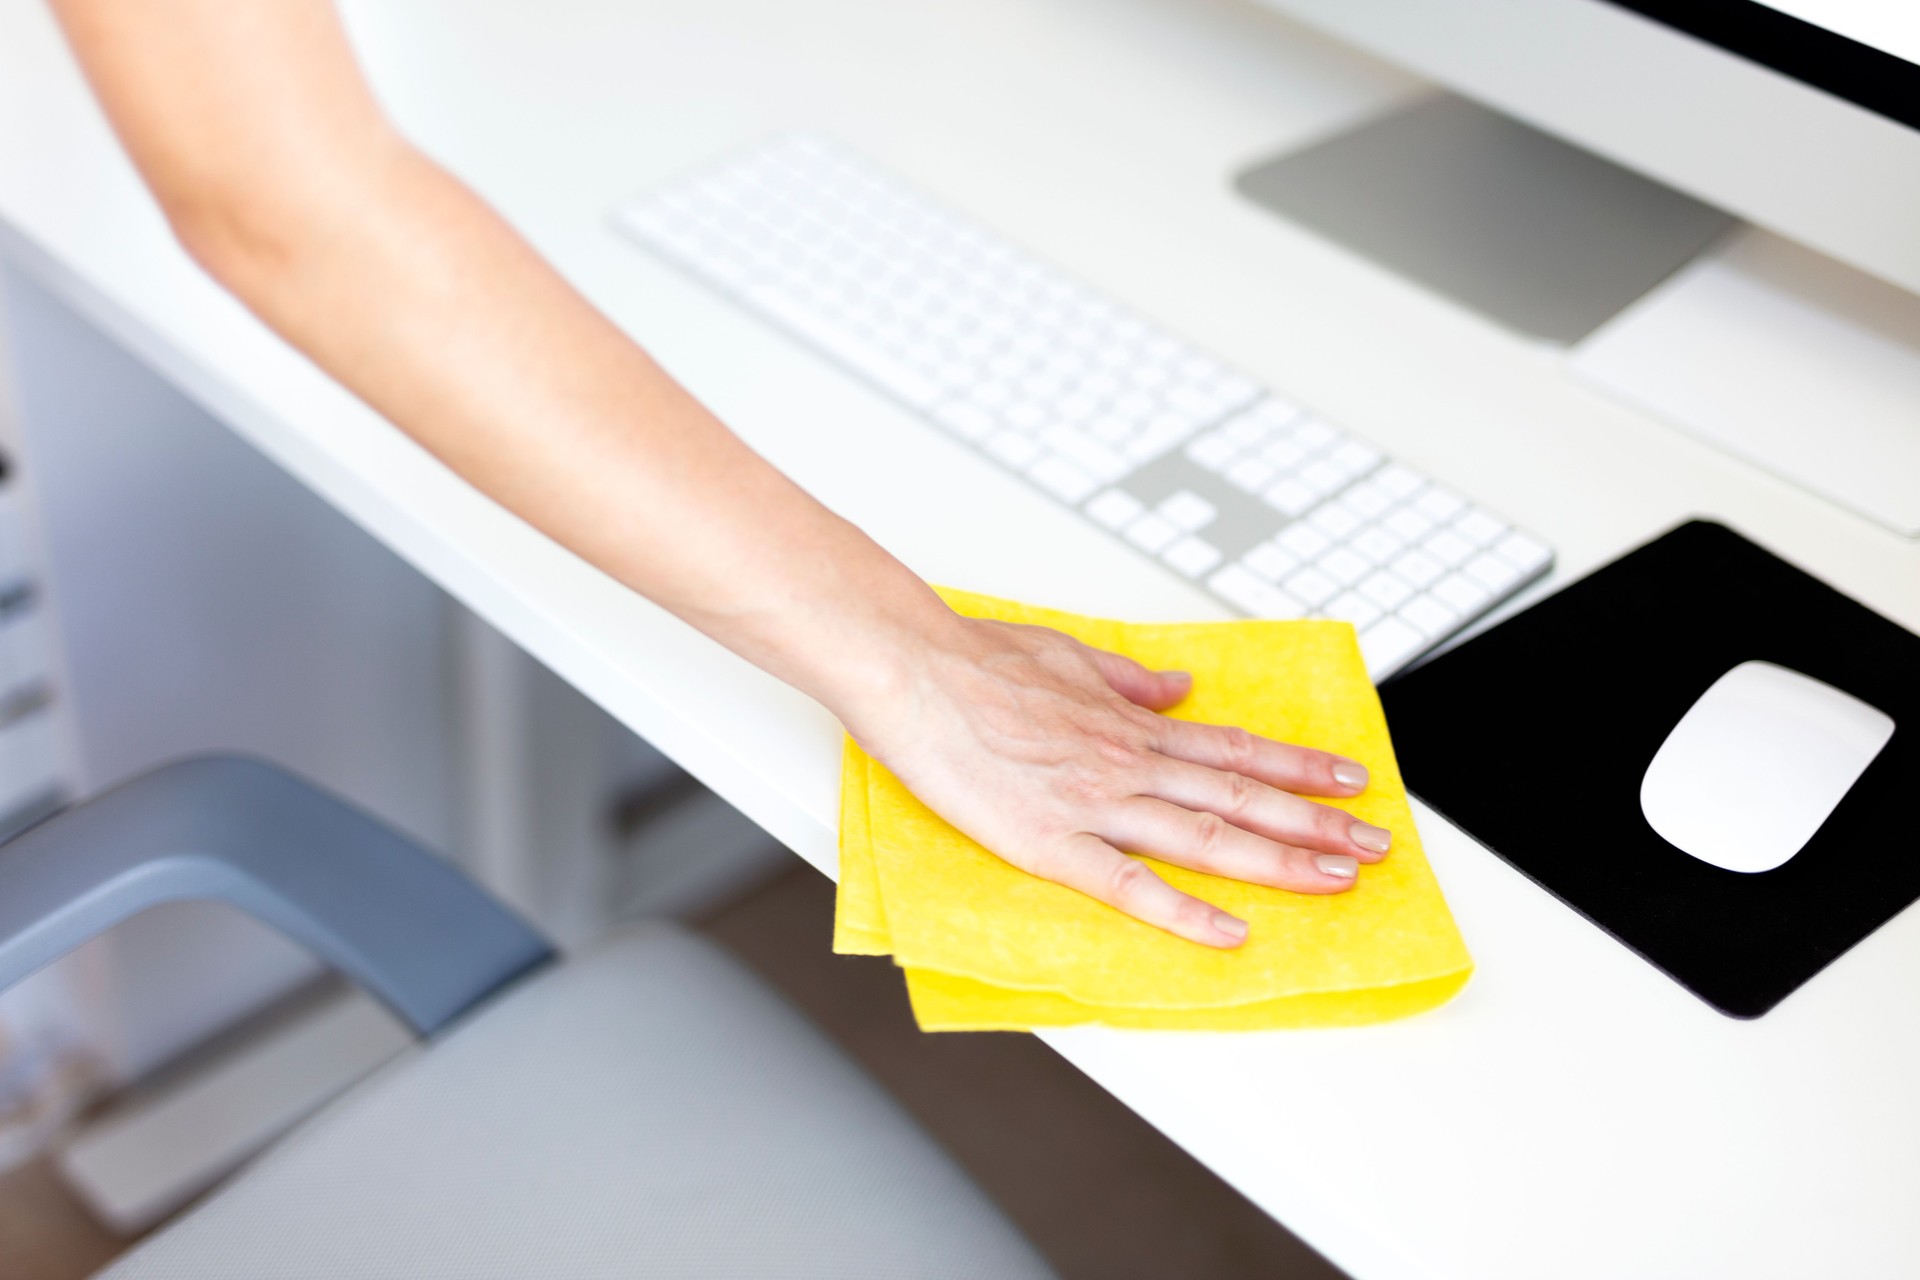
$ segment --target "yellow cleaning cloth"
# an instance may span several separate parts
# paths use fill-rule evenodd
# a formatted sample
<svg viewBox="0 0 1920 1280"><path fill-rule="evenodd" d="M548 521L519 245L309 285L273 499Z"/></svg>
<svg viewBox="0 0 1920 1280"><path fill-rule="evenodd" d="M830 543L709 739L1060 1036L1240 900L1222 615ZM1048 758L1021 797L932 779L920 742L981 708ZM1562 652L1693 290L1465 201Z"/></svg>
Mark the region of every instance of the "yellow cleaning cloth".
<svg viewBox="0 0 1920 1280"><path fill-rule="evenodd" d="M1132 624L1088 618L960 592L941 593L962 614L1051 627L1155 667L1190 670L1195 690L1172 716L1241 726L1264 736L1328 749L1367 765L1372 781L1363 797L1328 802L1393 832L1393 851L1382 863L1361 866L1356 888L1337 895L1304 895L1223 879L1147 860L1167 881L1248 921L1250 939L1235 951L1217 951L1172 937L1063 886L1027 874L1000 860L930 811L849 739L845 751L835 951L892 955L905 970L915 1015L924 1030L1030 1029L1092 1022L1123 1027L1227 1030L1356 1025L1401 1017L1443 1004L1465 984L1473 966L1420 846L1378 701L1349 624L1325 621Z"/></svg>

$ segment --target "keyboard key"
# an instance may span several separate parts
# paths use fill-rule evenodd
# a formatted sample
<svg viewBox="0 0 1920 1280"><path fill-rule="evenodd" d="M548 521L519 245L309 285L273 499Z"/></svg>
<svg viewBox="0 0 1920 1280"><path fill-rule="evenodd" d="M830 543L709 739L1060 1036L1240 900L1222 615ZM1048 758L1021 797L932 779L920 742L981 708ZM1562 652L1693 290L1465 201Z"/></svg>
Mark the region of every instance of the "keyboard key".
<svg viewBox="0 0 1920 1280"><path fill-rule="evenodd" d="M1340 584L1317 568L1308 566L1289 577L1283 585L1285 590L1310 608L1317 607L1340 592Z"/></svg>
<svg viewBox="0 0 1920 1280"><path fill-rule="evenodd" d="M1157 554L1182 535L1178 527L1156 513L1148 512L1127 528L1124 535L1127 540L1147 552Z"/></svg>
<svg viewBox="0 0 1920 1280"><path fill-rule="evenodd" d="M1030 467L1027 473L1036 483L1070 504L1078 504L1099 487L1100 481L1068 460L1052 454L1043 457Z"/></svg>
<svg viewBox="0 0 1920 1280"><path fill-rule="evenodd" d="M1012 405L1002 415L1004 420L1010 427L1027 432L1037 431L1047 422L1048 416L1045 410L1038 404L1031 401L1022 401Z"/></svg>
<svg viewBox="0 0 1920 1280"><path fill-rule="evenodd" d="M1342 539L1359 527L1361 521L1346 509L1335 504L1325 504L1315 510L1308 518L1308 523L1334 540Z"/></svg>
<svg viewBox="0 0 1920 1280"><path fill-rule="evenodd" d="M1293 468L1306 458L1306 451L1298 444L1288 439L1272 439L1262 446L1260 456L1274 467L1284 471Z"/></svg>
<svg viewBox="0 0 1920 1280"><path fill-rule="evenodd" d="M1077 391L1060 397L1054 404L1054 412L1061 420L1080 425L1088 425L1099 408L1099 401L1092 395ZM1116 420L1122 422L1124 435L1124 420Z"/></svg>
<svg viewBox="0 0 1920 1280"><path fill-rule="evenodd" d="M1213 545L1193 535L1186 535L1163 552L1162 559L1189 577L1198 577L1214 568L1222 560L1222 553Z"/></svg>
<svg viewBox="0 0 1920 1280"><path fill-rule="evenodd" d="M1371 480L1396 500L1404 500L1427 486L1427 481L1416 473L1398 463L1389 463L1374 474Z"/></svg>
<svg viewBox="0 0 1920 1280"><path fill-rule="evenodd" d="M1227 437L1239 445L1249 447L1259 445L1270 436L1273 430L1273 425L1257 414L1247 414L1239 417L1225 424L1221 429Z"/></svg>
<svg viewBox="0 0 1920 1280"><path fill-rule="evenodd" d="M1188 490L1181 490L1164 499L1157 508L1161 515L1182 530L1191 533L1204 527L1216 518L1217 510L1213 504Z"/></svg>
<svg viewBox="0 0 1920 1280"><path fill-rule="evenodd" d="M1310 562L1333 544L1333 540L1309 524L1301 523L1290 526L1275 540L1277 545L1303 562Z"/></svg>
<svg viewBox="0 0 1920 1280"><path fill-rule="evenodd" d="M1188 384L1181 384L1168 389L1163 398L1168 405L1179 411L1190 414L1198 418L1216 417L1225 407L1204 389Z"/></svg>
<svg viewBox="0 0 1920 1280"><path fill-rule="evenodd" d="M1261 580L1239 565L1230 565L1218 571L1206 582L1210 589L1253 617L1286 619L1301 617L1306 609L1283 591Z"/></svg>
<svg viewBox="0 0 1920 1280"><path fill-rule="evenodd" d="M1118 489L1108 489L1087 503L1084 509L1087 515L1100 525L1110 530L1119 530L1144 512L1144 505L1130 494Z"/></svg>
<svg viewBox="0 0 1920 1280"><path fill-rule="evenodd" d="M965 401L955 401L941 407L933 414L939 422L964 439L976 441L985 438L998 426L995 417L983 408Z"/></svg>
<svg viewBox="0 0 1920 1280"><path fill-rule="evenodd" d="M1375 565L1383 565L1405 548L1405 542L1390 532L1377 526L1369 526L1349 537L1349 545Z"/></svg>
<svg viewBox="0 0 1920 1280"><path fill-rule="evenodd" d="M1321 496L1296 478L1287 478L1271 486L1262 493L1262 501L1291 518L1298 518L1318 504Z"/></svg>
<svg viewBox="0 0 1920 1280"><path fill-rule="evenodd" d="M1254 548L1243 556L1242 563L1257 576L1270 583L1276 583L1296 569L1300 562L1293 556L1273 543L1265 543Z"/></svg>
<svg viewBox="0 0 1920 1280"><path fill-rule="evenodd" d="M1370 674L1377 681L1393 671L1427 647L1428 640L1411 625L1394 616L1387 616L1359 633L1360 646Z"/></svg>
<svg viewBox="0 0 1920 1280"><path fill-rule="evenodd" d="M1452 530L1479 546L1485 547L1506 535L1511 530L1505 523L1479 509L1470 509L1452 523Z"/></svg>
<svg viewBox="0 0 1920 1280"><path fill-rule="evenodd" d="M1309 450L1321 449L1339 438L1341 433L1329 424L1318 419L1308 418L1296 424L1291 431L1291 438L1303 447Z"/></svg>
<svg viewBox="0 0 1920 1280"><path fill-rule="evenodd" d="M1459 573L1454 573L1436 583L1430 590L1431 595L1457 610L1464 616L1474 616L1493 599L1493 593L1480 583Z"/></svg>
<svg viewBox="0 0 1920 1280"><path fill-rule="evenodd" d="M996 412L1005 409L1013 402L1013 390L1004 383L989 381L983 381L971 389L970 396L973 401Z"/></svg>
<svg viewBox="0 0 1920 1280"><path fill-rule="evenodd" d="M1434 527L1434 521L1428 516L1414 508L1404 506L1388 514L1381 522L1383 527L1410 542L1421 541Z"/></svg>
<svg viewBox="0 0 1920 1280"><path fill-rule="evenodd" d="M1370 480L1364 480L1350 487L1343 496L1345 503L1364 518L1371 519L1379 516L1394 504L1394 499Z"/></svg>
<svg viewBox="0 0 1920 1280"><path fill-rule="evenodd" d="M755 286L742 291L749 302L912 407L927 410L941 397L941 389L932 381L886 354L882 349L820 316L817 310L807 306L782 291L766 286Z"/></svg>
<svg viewBox="0 0 1920 1280"><path fill-rule="evenodd" d="M1446 574L1448 567L1431 555L1417 547L1392 562L1390 567L1396 575L1417 588L1425 588Z"/></svg>
<svg viewBox="0 0 1920 1280"><path fill-rule="evenodd" d="M1225 473L1226 479L1232 484L1246 492L1253 494L1259 493L1272 481L1276 474L1275 467L1260 457L1243 457L1228 468Z"/></svg>
<svg viewBox="0 0 1920 1280"><path fill-rule="evenodd" d="M1374 564L1351 548L1338 545L1321 557L1319 567L1343 586L1351 586L1374 572Z"/></svg>
<svg viewBox="0 0 1920 1280"><path fill-rule="evenodd" d="M1195 353L1187 355L1178 366L1180 374L1191 381L1205 383L1223 375L1227 372L1216 362L1206 356Z"/></svg>
<svg viewBox="0 0 1920 1280"><path fill-rule="evenodd" d="M1128 372L1128 376L1133 385L1148 390L1156 389L1166 384L1172 376L1171 372L1161 365L1155 364L1142 364L1135 366Z"/></svg>
<svg viewBox="0 0 1920 1280"><path fill-rule="evenodd" d="M1137 464L1142 464L1157 458L1182 442L1190 434L1191 426L1185 422L1161 417L1150 421L1125 447L1124 451L1129 460Z"/></svg>
<svg viewBox="0 0 1920 1280"><path fill-rule="evenodd" d="M1298 478L1317 493L1325 497L1335 492L1348 483L1349 475L1330 461L1322 459L1309 464L1298 473Z"/></svg>
<svg viewBox="0 0 1920 1280"><path fill-rule="evenodd" d="M1041 443L1070 460L1079 467L1103 482L1111 482L1132 469L1124 458L1099 442L1063 423L1057 423L1041 432L1038 437Z"/></svg>
<svg viewBox="0 0 1920 1280"><path fill-rule="evenodd" d="M1240 452L1240 444L1219 430L1196 438L1186 449L1187 456L1197 464L1209 470L1219 471Z"/></svg>
<svg viewBox="0 0 1920 1280"><path fill-rule="evenodd" d="M1268 393L1250 412L1277 428L1289 427L1301 417L1303 412L1300 406L1279 396Z"/></svg>
<svg viewBox="0 0 1920 1280"><path fill-rule="evenodd" d="M1530 575L1546 567L1551 560L1551 551L1543 544L1525 534L1516 532L1511 534L1493 547L1494 552L1513 564L1525 574Z"/></svg>
<svg viewBox="0 0 1920 1280"><path fill-rule="evenodd" d="M1405 582L1389 572L1379 570L1359 585L1358 589L1361 594L1387 610L1396 609L1413 595L1413 591Z"/></svg>
<svg viewBox="0 0 1920 1280"><path fill-rule="evenodd" d="M1257 385L1244 376L1228 372L1214 378L1210 386L1211 393L1222 403L1238 406L1254 398L1259 392Z"/></svg>
<svg viewBox="0 0 1920 1280"><path fill-rule="evenodd" d="M1360 441L1350 439L1331 451L1329 459L1353 476L1362 474L1372 469L1382 461L1382 456L1378 450Z"/></svg>
<svg viewBox="0 0 1920 1280"><path fill-rule="evenodd" d="M1397 615L1431 639L1437 639L1450 633L1462 620L1458 612L1429 595L1419 595L1399 607Z"/></svg>
<svg viewBox="0 0 1920 1280"><path fill-rule="evenodd" d="M1429 489L1413 500L1412 506L1438 523L1443 523L1451 520L1466 508L1464 501L1448 491L1436 487Z"/></svg>
<svg viewBox="0 0 1920 1280"><path fill-rule="evenodd" d="M1473 557L1476 551L1474 544L1451 530L1441 530L1424 540L1424 549L1450 568L1457 568Z"/></svg>
<svg viewBox="0 0 1920 1280"><path fill-rule="evenodd" d="M1461 570L1466 576L1482 584L1493 594L1501 594L1517 585L1522 577L1520 571L1508 562L1489 553L1483 553L1467 563Z"/></svg>
<svg viewBox="0 0 1920 1280"><path fill-rule="evenodd" d="M1352 623L1357 628L1365 628L1383 616L1383 609L1364 597L1350 591L1332 599L1321 611L1327 617Z"/></svg>
<svg viewBox="0 0 1920 1280"><path fill-rule="evenodd" d="M986 440L985 447L987 451L1016 469L1023 469L1037 458L1042 451L1036 443L1018 431L1003 430Z"/></svg>

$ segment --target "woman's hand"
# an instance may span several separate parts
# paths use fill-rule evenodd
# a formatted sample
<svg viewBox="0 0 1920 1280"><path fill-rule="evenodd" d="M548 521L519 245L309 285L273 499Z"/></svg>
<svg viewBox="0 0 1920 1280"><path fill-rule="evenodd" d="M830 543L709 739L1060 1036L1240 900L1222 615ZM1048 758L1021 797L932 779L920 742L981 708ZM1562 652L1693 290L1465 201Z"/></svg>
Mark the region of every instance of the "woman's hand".
<svg viewBox="0 0 1920 1280"><path fill-rule="evenodd" d="M847 721L855 738L928 806L990 850L1026 871L1079 890L1149 924L1205 945L1231 949L1247 937L1247 923L1175 889L1122 849L1204 872L1303 893L1337 893L1353 887L1358 862L1378 862L1389 850L1390 832L1298 795L1353 796L1368 785L1365 767L1327 752L1275 742L1237 729L1173 720L1156 713L1183 700L1192 682L1183 672L1157 672L1049 629L962 618L944 643L917 653L893 689Z"/></svg>

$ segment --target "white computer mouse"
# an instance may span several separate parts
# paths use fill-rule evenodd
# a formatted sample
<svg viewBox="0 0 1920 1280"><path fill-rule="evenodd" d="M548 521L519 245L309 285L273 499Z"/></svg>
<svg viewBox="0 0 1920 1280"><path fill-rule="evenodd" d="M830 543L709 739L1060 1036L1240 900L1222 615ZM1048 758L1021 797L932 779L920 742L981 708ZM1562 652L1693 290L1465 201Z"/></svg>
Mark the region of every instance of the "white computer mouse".
<svg viewBox="0 0 1920 1280"><path fill-rule="evenodd" d="M1764 661L1745 661L1729 670L1708 688L1675 725L1647 767L1640 789L1641 810L1652 828L1673 846L1709 864L1735 872L1758 873L1779 867L1800 852L1890 739L1896 724L1889 715L1847 693L1798 672Z"/></svg>

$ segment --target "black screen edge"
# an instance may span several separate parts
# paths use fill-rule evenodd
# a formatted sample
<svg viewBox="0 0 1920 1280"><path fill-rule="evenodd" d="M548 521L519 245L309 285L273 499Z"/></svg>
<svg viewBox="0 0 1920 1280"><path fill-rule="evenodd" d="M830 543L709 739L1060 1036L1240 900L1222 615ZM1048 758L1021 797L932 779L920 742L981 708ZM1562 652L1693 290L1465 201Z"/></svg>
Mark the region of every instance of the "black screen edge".
<svg viewBox="0 0 1920 1280"><path fill-rule="evenodd" d="M1920 130L1920 65L1750 0L1605 0L1720 47L1914 129Z"/></svg>

